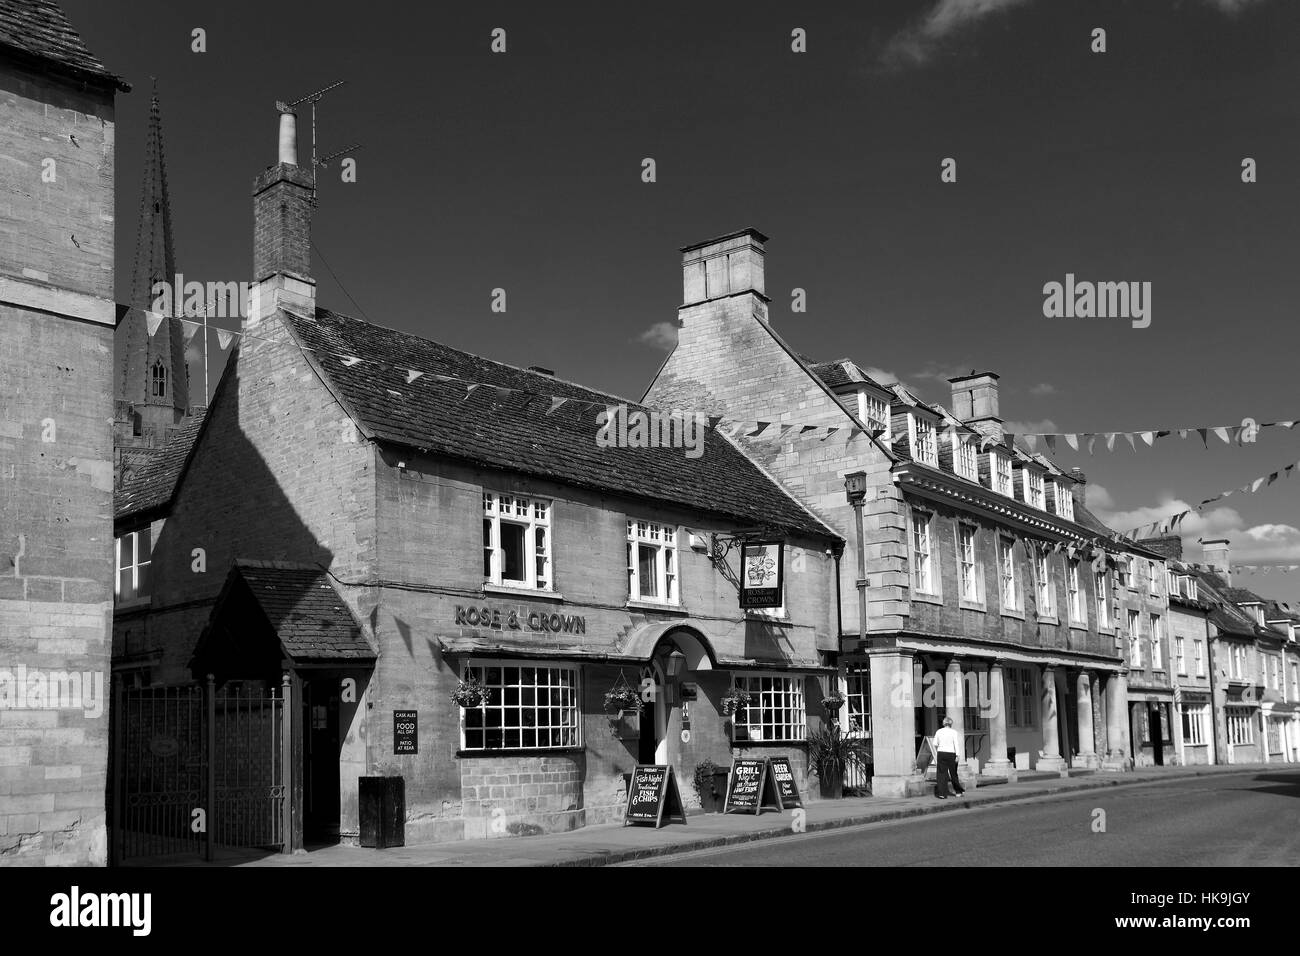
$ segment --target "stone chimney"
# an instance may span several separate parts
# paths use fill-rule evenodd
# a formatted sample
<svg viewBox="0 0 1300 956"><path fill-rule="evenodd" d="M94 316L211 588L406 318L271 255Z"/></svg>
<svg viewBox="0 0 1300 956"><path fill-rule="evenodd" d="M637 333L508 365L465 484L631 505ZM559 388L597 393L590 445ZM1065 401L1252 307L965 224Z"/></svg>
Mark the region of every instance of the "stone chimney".
<svg viewBox="0 0 1300 956"><path fill-rule="evenodd" d="M1075 505L1086 505L1086 476L1079 467L1071 467L1070 476L1074 481L1071 490Z"/></svg>
<svg viewBox="0 0 1300 956"><path fill-rule="evenodd" d="M753 299L753 312L764 321L768 320L767 302L764 287L765 236L751 227L740 231L682 248L683 288L683 309L734 297L749 297ZM686 315L681 315L683 322L690 320Z"/></svg>
<svg viewBox="0 0 1300 956"><path fill-rule="evenodd" d="M1182 561L1183 555L1183 545L1181 536L1177 534L1167 534L1157 537L1143 539L1138 542L1144 547L1161 555L1170 560Z"/></svg>
<svg viewBox="0 0 1300 956"><path fill-rule="evenodd" d="M999 414L998 384L999 376L991 372L973 373L950 379L953 415L983 434L1002 442L1004 436L1003 422Z"/></svg>
<svg viewBox="0 0 1300 956"><path fill-rule="evenodd" d="M1203 554L1206 562L1210 568L1220 574L1230 587L1232 583L1229 560L1230 558L1229 539L1215 539L1202 541Z"/></svg>
<svg viewBox="0 0 1300 956"><path fill-rule="evenodd" d="M283 111L280 116L278 162L257 177L254 188L254 281L247 324L252 327L283 306L311 316L315 309L315 284L311 274L311 222L315 201L314 170L297 166L296 115Z"/></svg>

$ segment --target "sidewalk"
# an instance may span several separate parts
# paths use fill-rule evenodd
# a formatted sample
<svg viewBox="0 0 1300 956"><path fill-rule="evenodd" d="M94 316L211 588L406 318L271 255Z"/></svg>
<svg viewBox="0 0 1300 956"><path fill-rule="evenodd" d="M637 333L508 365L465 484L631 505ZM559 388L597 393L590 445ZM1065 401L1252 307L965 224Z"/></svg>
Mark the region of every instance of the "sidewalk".
<svg viewBox="0 0 1300 956"><path fill-rule="evenodd" d="M274 854L253 858L222 853L214 864L170 859L165 865L302 866L598 866L790 835L793 816L788 810L783 813L770 811L758 816L743 814L690 814L686 825L670 824L657 830L648 826L596 825L564 833L412 846L380 850L343 845L325 847L294 855ZM1113 787L1223 774L1300 771L1298 764L1241 764L1228 766L1145 768L1129 773L1084 773L1070 777L1054 777L990 785L968 790L964 797L940 801L931 796L908 798L854 798L814 802L805 807L807 832L944 813L1017 800Z"/></svg>

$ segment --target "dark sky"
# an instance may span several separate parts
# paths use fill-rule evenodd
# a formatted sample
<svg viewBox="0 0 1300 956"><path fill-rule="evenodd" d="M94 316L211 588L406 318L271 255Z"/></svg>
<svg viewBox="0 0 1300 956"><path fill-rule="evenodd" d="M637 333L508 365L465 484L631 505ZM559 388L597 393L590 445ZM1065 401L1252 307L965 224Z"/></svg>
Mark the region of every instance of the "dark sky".
<svg viewBox="0 0 1300 956"><path fill-rule="evenodd" d="M349 84L324 98L319 115L322 154L359 141L357 184L340 183L337 166L323 172L313 238L359 309L317 259L320 304L511 363L544 365L571 379L638 398L665 354L642 336L674 318L681 298L679 246L752 224L768 235L767 287L774 324L798 351L821 360L847 356L902 378L932 401L947 401L946 375L977 368L1002 374L1002 416L1036 430L1107 431L1300 419L1295 301L1300 250L1300 3L1282 0L874 0L869 4L538 4L310 3L61 0L93 52L137 87L118 101L119 287L125 289L131 265L150 74L159 77L179 264L189 279L246 280L251 266L251 181L276 155L276 99L292 100L341 78ZM1152 449L1059 457L1087 471L1099 511L1126 529L1300 459L1300 428L1264 430L1255 446L1202 449L1199 439L1167 439ZM1234 562L1300 564L1300 478L1185 523L1195 560L1197 536L1230 536ZM1152 282L1152 326L1136 330L1124 319L1045 319L1042 286L1070 272L1084 280ZM1300 572L1241 579L1267 594L1300 600ZM508 53L489 53L492 28L507 29ZM808 313L791 315L790 289L806 289ZM1089 52L1092 28L1106 28L1108 53ZM957 159L958 183L940 183L942 158ZM492 288L507 289L508 313L489 311ZM1241 183L1242 157L1258 161L1258 183ZM806 29L808 53L790 52L792 28ZM642 158L656 159L658 182L641 183ZM207 30L207 53L190 52L193 28Z"/></svg>

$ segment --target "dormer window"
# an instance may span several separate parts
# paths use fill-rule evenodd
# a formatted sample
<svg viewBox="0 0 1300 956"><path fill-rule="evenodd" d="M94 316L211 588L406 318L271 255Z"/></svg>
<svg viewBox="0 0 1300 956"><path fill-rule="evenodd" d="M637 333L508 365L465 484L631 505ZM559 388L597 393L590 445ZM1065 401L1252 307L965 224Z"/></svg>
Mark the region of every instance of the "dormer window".
<svg viewBox="0 0 1300 956"><path fill-rule="evenodd" d="M889 431L890 418L888 406L884 400L868 394L864 391L858 391L858 412L860 420L870 429L881 431L880 439L887 442L890 438Z"/></svg>
<svg viewBox="0 0 1300 956"><path fill-rule="evenodd" d="M977 452L973 441L965 440L954 430L952 434L953 460L955 474L978 483L978 475Z"/></svg>
<svg viewBox="0 0 1300 956"><path fill-rule="evenodd" d="M1072 490L1063 482L1052 482L1055 493L1055 506L1057 515L1067 520L1074 521L1073 500Z"/></svg>
<svg viewBox="0 0 1300 956"><path fill-rule="evenodd" d="M936 468L938 463L934 424L912 412L909 416L910 440L912 457L917 461Z"/></svg>
<svg viewBox="0 0 1300 956"><path fill-rule="evenodd" d="M990 456L990 473L992 477L992 487L994 491L1007 497L1013 497L1012 467L1009 457L999 451L991 451Z"/></svg>
<svg viewBox="0 0 1300 956"><path fill-rule="evenodd" d="M1043 475L1025 467L1022 471L1023 479L1023 493L1025 502L1041 510L1045 510L1045 496Z"/></svg>
<svg viewBox="0 0 1300 956"><path fill-rule="evenodd" d="M166 396L167 378L167 371L160 358L155 363L151 370L151 396L161 398Z"/></svg>

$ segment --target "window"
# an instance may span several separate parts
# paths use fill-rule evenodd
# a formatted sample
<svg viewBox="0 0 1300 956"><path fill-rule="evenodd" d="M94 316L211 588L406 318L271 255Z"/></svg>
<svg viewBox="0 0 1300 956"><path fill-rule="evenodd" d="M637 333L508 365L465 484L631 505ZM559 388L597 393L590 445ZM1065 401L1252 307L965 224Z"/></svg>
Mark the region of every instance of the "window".
<svg viewBox="0 0 1300 956"><path fill-rule="evenodd" d="M1026 467L1023 471L1024 493L1025 501L1032 506L1045 511L1044 484L1043 475Z"/></svg>
<svg viewBox="0 0 1300 956"><path fill-rule="evenodd" d="M973 440L967 441L954 429L952 433L952 440L954 469L956 474L972 481L978 482L977 451Z"/></svg>
<svg viewBox="0 0 1300 956"><path fill-rule="evenodd" d="M871 692L869 667L866 662L849 666L846 674L848 718L847 733L858 736L870 737L872 732L871 715Z"/></svg>
<svg viewBox="0 0 1300 956"><path fill-rule="evenodd" d="M1035 726L1034 712L1036 703L1034 692L1033 674L1029 668L1019 667L1007 667L1005 673L1008 713L1008 721L1011 726L1023 728L1031 728Z"/></svg>
<svg viewBox="0 0 1300 956"><path fill-rule="evenodd" d="M1176 661L1177 673L1180 675L1186 675L1185 646L1185 640L1182 636L1176 637Z"/></svg>
<svg viewBox="0 0 1300 956"><path fill-rule="evenodd" d="M913 587L918 591L924 593L933 593L932 555L929 516L924 512L914 509L912 513L913 549Z"/></svg>
<svg viewBox="0 0 1300 956"><path fill-rule="evenodd" d="M976 539L977 529L970 525L958 523L958 550L961 600L978 603L982 601L981 590L981 583L976 554Z"/></svg>
<svg viewBox="0 0 1300 956"><path fill-rule="evenodd" d="M1013 497L1012 470L1010 458L1003 454L995 451L990 453L990 465L993 490L1007 497Z"/></svg>
<svg viewBox="0 0 1300 956"><path fill-rule="evenodd" d="M1205 676L1203 652L1203 643L1199 640L1193 640L1193 654L1196 666L1195 668L1196 676L1201 677Z"/></svg>
<svg viewBox="0 0 1300 956"><path fill-rule="evenodd" d="M550 523L551 502L543 500L486 492L483 496L485 517L483 521L484 579L492 584L543 590L552 589Z"/></svg>
<svg viewBox="0 0 1300 956"><path fill-rule="evenodd" d="M1205 743L1204 725L1205 721L1205 706L1182 705L1181 712L1183 740L1185 745L1201 745Z"/></svg>
<svg viewBox="0 0 1300 956"><path fill-rule="evenodd" d="M149 578L152 546L151 528L145 528L116 539L116 569L115 595L118 601L125 602L147 598L150 594L150 582Z"/></svg>
<svg viewBox="0 0 1300 956"><path fill-rule="evenodd" d="M1147 561L1147 577L1149 588L1149 593L1156 596L1159 592L1158 581L1158 572L1156 563L1152 561Z"/></svg>
<svg viewBox="0 0 1300 956"><path fill-rule="evenodd" d="M1098 628L1107 628L1111 627L1109 601L1107 591L1107 572L1104 570L1094 573L1094 578L1096 594Z"/></svg>
<svg viewBox="0 0 1300 956"><path fill-rule="evenodd" d="M1291 694L1288 699L1294 698L1300 700L1300 665L1294 664L1291 665L1292 685Z"/></svg>
<svg viewBox="0 0 1300 956"><path fill-rule="evenodd" d="M1078 559L1068 561L1067 584L1069 595L1069 614L1071 621L1086 624L1086 614L1080 580L1080 563Z"/></svg>
<svg viewBox="0 0 1300 956"><path fill-rule="evenodd" d="M1056 514L1068 520L1074 521L1073 500L1072 489L1062 482L1055 482L1054 486L1056 490Z"/></svg>
<svg viewBox="0 0 1300 956"><path fill-rule="evenodd" d="M935 440L935 432L933 423L912 412L909 416L909 421L912 432L911 436L911 443L912 455L915 460L933 466L937 466L937 448Z"/></svg>
<svg viewBox="0 0 1300 956"><path fill-rule="evenodd" d="M807 736L802 677L762 676L735 676L734 681L736 686L751 693L751 703L739 708L735 716L736 739L746 739L750 741L778 741L803 742Z"/></svg>
<svg viewBox="0 0 1300 956"><path fill-rule="evenodd" d="M1230 678L1235 679L1242 679L1245 668L1245 648L1238 645L1231 645L1229 648L1230 662Z"/></svg>
<svg viewBox="0 0 1300 956"><path fill-rule="evenodd" d="M1188 576L1183 579L1187 589L1184 593L1187 597L1193 600L1198 600L1198 586L1195 578Z"/></svg>
<svg viewBox="0 0 1300 956"><path fill-rule="evenodd" d="M1053 596L1054 590L1049 568L1049 559L1047 554L1039 552L1035 554L1035 572L1037 588L1038 612L1040 616L1051 617L1055 615Z"/></svg>
<svg viewBox="0 0 1300 956"><path fill-rule="evenodd" d="M1245 707L1227 706L1225 710L1227 719L1229 740L1232 745L1248 745L1253 743L1253 713L1251 708Z"/></svg>
<svg viewBox="0 0 1300 956"><path fill-rule="evenodd" d="M1014 542L1009 539L999 537L999 572L1001 601L1004 610L1014 610L1019 608L1019 598L1015 572L1014 549Z"/></svg>
<svg viewBox="0 0 1300 956"><path fill-rule="evenodd" d="M578 675L577 668L530 666L512 663L476 663L466 667L465 678L474 677L491 691L488 702L477 708L462 708L462 749L467 750L502 750L576 747L580 745Z"/></svg>
<svg viewBox="0 0 1300 956"><path fill-rule="evenodd" d="M677 527L641 521L628 520L627 524L628 534L627 552L629 576L629 596L631 600L670 604L679 604L677 560Z"/></svg>
<svg viewBox="0 0 1300 956"><path fill-rule="evenodd" d="M870 428L882 432L881 439L888 441L890 420L886 403L881 399L860 391L859 396L859 418Z"/></svg>
<svg viewBox="0 0 1300 956"><path fill-rule="evenodd" d="M1140 613L1135 610L1128 610L1128 626L1130 641L1130 666L1137 667L1142 667L1142 654L1141 639L1139 629Z"/></svg>
<svg viewBox="0 0 1300 956"><path fill-rule="evenodd" d="M1163 669L1163 637L1162 618L1158 615L1152 614L1150 622L1151 652L1153 669Z"/></svg>
<svg viewBox="0 0 1300 956"><path fill-rule="evenodd" d="M151 370L151 396L156 397L165 397L167 385L167 371L160 358L155 363Z"/></svg>

